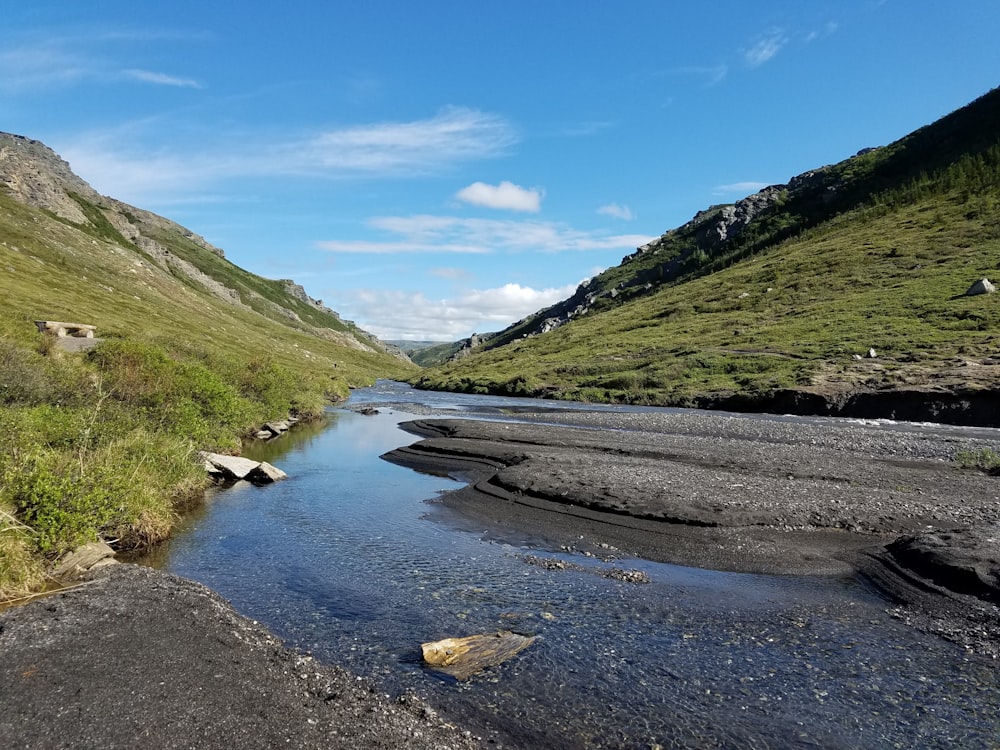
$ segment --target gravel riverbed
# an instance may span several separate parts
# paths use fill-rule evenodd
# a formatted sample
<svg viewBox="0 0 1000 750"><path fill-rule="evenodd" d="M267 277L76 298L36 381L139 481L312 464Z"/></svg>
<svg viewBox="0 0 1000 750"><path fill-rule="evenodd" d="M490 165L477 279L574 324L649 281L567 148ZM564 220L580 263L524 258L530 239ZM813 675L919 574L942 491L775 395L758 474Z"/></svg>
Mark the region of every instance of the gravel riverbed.
<svg viewBox="0 0 1000 750"><path fill-rule="evenodd" d="M864 575L901 607L899 616L959 642L971 650L994 657L1000 654L995 626L1000 619L1000 477L956 465L956 455L1000 450L994 431L848 420L815 421L696 412L630 413L566 411L516 414L517 422L418 418L401 426L425 439L384 456L389 460L419 469L449 472L472 480L467 488L445 495L443 502L470 517L516 534L526 532L563 547L606 556L608 550L670 563L738 572L813 575Z"/></svg>

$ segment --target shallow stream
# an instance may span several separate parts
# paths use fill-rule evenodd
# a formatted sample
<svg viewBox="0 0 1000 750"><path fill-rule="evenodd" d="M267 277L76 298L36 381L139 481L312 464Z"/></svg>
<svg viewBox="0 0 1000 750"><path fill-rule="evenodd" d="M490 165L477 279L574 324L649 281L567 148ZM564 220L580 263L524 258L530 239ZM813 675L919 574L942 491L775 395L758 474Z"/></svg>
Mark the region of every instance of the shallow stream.
<svg viewBox="0 0 1000 750"><path fill-rule="evenodd" d="M770 748L1000 747L1000 684L995 663L968 656L956 646L911 629L890 615L891 605L855 579L777 577L714 572L635 560L609 562L541 547L527 535L515 538L472 528L433 500L459 483L422 474L380 460L379 454L416 440L396 425L415 416L400 410L400 402L492 419L525 407L525 400L428 393L385 382L353 394L351 402L383 404L377 416L333 408L326 423L306 426L246 454L281 466L291 479L265 487L242 485L216 492L150 564L205 583L296 647L375 679L387 694L415 690L460 724L510 747L715 747ZM420 666L420 642L500 629L541 636L536 643L511 661L460 684ZM612 567L644 571L652 583L626 583L598 575ZM585 570L552 570L525 562L528 554L566 561ZM580 409L580 405L543 404L547 408Z"/></svg>

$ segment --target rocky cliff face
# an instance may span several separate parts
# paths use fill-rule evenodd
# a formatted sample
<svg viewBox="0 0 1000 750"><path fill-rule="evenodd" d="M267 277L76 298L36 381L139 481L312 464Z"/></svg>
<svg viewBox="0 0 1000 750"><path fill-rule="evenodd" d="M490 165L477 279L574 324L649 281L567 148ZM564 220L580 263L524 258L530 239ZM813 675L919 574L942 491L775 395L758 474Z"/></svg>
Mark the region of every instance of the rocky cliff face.
<svg viewBox="0 0 1000 750"><path fill-rule="evenodd" d="M79 204L70 197L69 192L76 192L91 199L100 197L87 183L73 173L68 163L41 142L12 134L0 133L0 187L22 203L50 211L60 217L75 223L85 223L87 219Z"/></svg>

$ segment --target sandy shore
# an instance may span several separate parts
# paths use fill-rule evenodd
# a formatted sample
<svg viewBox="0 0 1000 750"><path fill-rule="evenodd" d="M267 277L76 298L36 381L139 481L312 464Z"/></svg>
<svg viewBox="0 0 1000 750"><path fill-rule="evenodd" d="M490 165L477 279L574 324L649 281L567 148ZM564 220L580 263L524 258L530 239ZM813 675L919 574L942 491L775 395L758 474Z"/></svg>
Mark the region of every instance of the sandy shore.
<svg viewBox="0 0 1000 750"><path fill-rule="evenodd" d="M973 651L997 657L1000 619L1000 477L955 466L956 451L1000 450L990 433L830 420L821 424L705 413L622 414L605 412L517 414L530 423L437 419L417 419L402 426L425 439L385 455L386 459L420 470L450 473L470 480L469 487L446 495L441 502L484 526L516 536L531 536L556 546L603 556L636 556L665 562L729 571L781 574L864 575L900 605L899 616L961 643Z"/></svg>

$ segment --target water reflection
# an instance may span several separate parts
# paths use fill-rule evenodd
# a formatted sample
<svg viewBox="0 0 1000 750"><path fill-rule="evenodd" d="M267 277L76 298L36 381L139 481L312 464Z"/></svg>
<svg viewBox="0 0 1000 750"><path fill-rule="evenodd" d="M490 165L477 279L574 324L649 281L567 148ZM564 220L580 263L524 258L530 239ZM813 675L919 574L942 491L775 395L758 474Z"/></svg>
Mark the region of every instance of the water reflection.
<svg viewBox="0 0 1000 750"><path fill-rule="evenodd" d="M991 747L1000 735L1000 689L993 665L964 656L957 648L903 626L886 614L886 603L852 580L785 578L719 573L637 561L624 564L645 571L653 583L638 586L593 575L603 564L592 559L491 541L481 530L441 522L432 499L457 484L448 479L419 474L377 459L381 453L416 439L398 429L397 422L413 417L387 405L407 398L462 412L518 408L520 401L410 392L389 383L354 397L384 405L376 417L336 409L326 425L308 425L252 451L254 458L271 461L289 473L290 480L266 487L242 485L217 494L163 552L162 567L211 586L294 645L378 679L390 693L413 688L479 732L496 733L505 744L517 747L641 747L656 744L681 747ZM463 684L421 669L419 642L504 628L542 638L512 661ZM574 562L583 570L548 570L523 561L527 553Z"/></svg>

